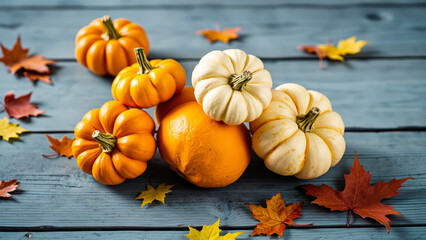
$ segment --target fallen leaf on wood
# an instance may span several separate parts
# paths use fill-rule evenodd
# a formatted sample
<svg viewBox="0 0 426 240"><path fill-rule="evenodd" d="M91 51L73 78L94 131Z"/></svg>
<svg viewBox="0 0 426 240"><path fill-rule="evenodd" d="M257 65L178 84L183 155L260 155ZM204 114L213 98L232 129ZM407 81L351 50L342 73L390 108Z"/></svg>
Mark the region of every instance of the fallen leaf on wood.
<svg viewBox="0 0 426 240"><path fill-rule="evenodd" d="M355 36L349 38L344 40L340 40L337 47L331 43L325 44L312 45L310 46L302 45L297 48L300 50L302 50L308 53L315 53L319 57L320 63L320 67L322 70L322 59L327 58L333 60L344 61L343 56L350 54L355 54L360 52L363 47L369 43L368 41L358 40L357 42Z"/></svg>
<svg viewBox="0 0 426 240"><path fill-rule="evenodd" d="M5 182L4 180L0 181L0 197L12 197L11 193L10 195L9 193L15 191L17 187L21 186L16 184L18 180L16 179Z"/></svg>
<svg viewBox="0 0 426 240"><path fill-rule="evenodd" d="M60 141L57 139L52 137L47 134L45 134L49 141L52 145L50 145L50 148L58 154L50 155L41 154L43 155L41 156L48 157L52 157L60 155L69 158L73 156L72 149L72 145L75 139L70 139L66 136L63 136Z"/></svg>
<svg viewBox="0 0 426 240"><path fill-rule="evenodd" d="M368 217L373 219L386 226L388 233L390 232L390 221L385 215L393 214L403 216L399 212L395 211L392 206L380 203L381 199L393 197L398 194L397 190L401 187L404 182L410 179L415 179L411 177L400 179L393 179L390 181L385 183L383 180L373 186L370 185L371 176L369 172L364 170L363 166L359 162L356 152L353 166L350 169L350 173L344 175L345 181L345 187L343 191L337 191L327 185L324 184L320 187L311 184L302 186L307 191L306 194L317 198L311 203L326 207L333 211L349 211L347 226L349 227L351 213L352 211L364 218Z"/></svg>
<svg viewBox="0 0 426 240"><path fill-rule="evenodd" d="M140 193L140 195L134 199L143 199L143 202L141 206L142 207L147 204L151 204L154 200L158 200L164 204L164 200L166 196L166 194L172 192L172 190L169 190L175 185L167 185L164 183L162 183L156 188L151 185L147 185L147 190Z"/></svg>
<svg viewBox="0 0 426 240"><path fill-rule="evenodd" d="M277 234L281 237L286 229L286 225L294 225L294 219L300 217L303 204L303 202L296 203L292 203L285 207L285 201L283 201L281 197L281 193L276 194L278 195L272 197L272 199L266 201L266 208L248 203L245 205L248 205L253 214L252 217L260 221L250 236L253 236L263 234L269 236L273 234ZM307 226L313 224L308 224Z"/></svg>
<svg viewBox="0 0 426 240"><path fill-rule="evenodd" d="M13 92L13 90L12 90L7 93L6 94L4 100L4 108L9 117L20 118L22 118L32 116L37 116L45 112L45 111L38 110L36 105L32 104L30 104L30 100L32 92L29 93L16 98Z"/></svg>
<svg viewBox="0 0 426 240"><path fill-rule="evenodd" d="M19 135L17 134L20 134L24 132L26 132L30 131L19 127L17 123L9 123L8 119L5 117L4 119L0 120L0 135L5 141L9 141L10 138L19 138Z"/></svg>
<svg viewBox="0 0 426 240"><path fill-rule="evenodd" d="M46 73L39 73L32 71L24 71L23 73L25 77L29 80L33 82L37 82L35 81L39 80L46 83L51 85L52 83L50 79L50 72Z"/></svg>
<svg viewBox="0 0 426 240"><path fill-rule="evenodd" d="M231 40L239 38L238 32L243 28L239 27L231 28L226 28L223 30L220 29L220 25L216 22L216 30L212 29L199 30L197 33L206 37L208 41L212 42L221 41L225 43L227 43Z"/></svg>
<svg viewBox="0 0 426 240"><path fill-rule="evenodd" d="M237 236L244 233L245 232L228 233L224 236L220 236L221 229L219 228L220 218L212 225L204 225L201 231L199 231L189 226L190 233L185 235L188 239L193 240L235 240Z"/></svg>
<svg viewBox="0 0 426 240"><path fill-rule="evenodd" d="M17 40L12 49L8 49L1 44L0 45L3 53L3 57L0 60L2 62L9 67L9 71L14 75L18 70L23 69L26 71L34 71L43 75L51 73L47 65L56 63L52 60L46 59L41 55L32 56L28 56L29 49L27 47L26 49L22 48L21 43L20 36L18 36ZM32 74L27 72L26 77L32 81L37 78ZM42 77L38 77L39 80ZM46 79L44 76L44 80ZM27 76L30 75L30 77Z"/></svg>

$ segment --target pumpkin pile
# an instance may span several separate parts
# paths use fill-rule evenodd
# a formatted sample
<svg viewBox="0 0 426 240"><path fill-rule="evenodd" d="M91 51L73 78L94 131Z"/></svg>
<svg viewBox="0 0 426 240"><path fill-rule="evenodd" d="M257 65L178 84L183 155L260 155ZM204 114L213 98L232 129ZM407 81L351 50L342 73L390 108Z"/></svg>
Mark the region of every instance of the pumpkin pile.
<svg viewBox="0 0 426 240"><path fill-rule="evenodd" d="M259 58L238 49L211 52L202 57L192 72L191 80L193 87L185 87L186 73L182 66L174 59L157 59L148 61L149 43L143 28L125 19L112 20L107 16L96 20L80 30L76 37L76 55L78 62L98 75L115 75L111 90L114 101L107 102L101 108L89 111L75 129L76 140L72 148L79 167L103 184L114 185L139 176L146 170L148 161L154 156L157 144L162 158L178 175L195 185L206 188L224 187L234 182L243 174L251 159L251 145L258 156L263 159L267 168L278 174L306 179L319 177L339 162L345 151L344 124L339 114L333 112L330 101L322 94L292 83L284 84L272 90L272 78ZM154 138L155 125L153 120L142 108L155 107L155 122L159 125L156 142ZM244 123L249 122L250 132Z"/></svg>

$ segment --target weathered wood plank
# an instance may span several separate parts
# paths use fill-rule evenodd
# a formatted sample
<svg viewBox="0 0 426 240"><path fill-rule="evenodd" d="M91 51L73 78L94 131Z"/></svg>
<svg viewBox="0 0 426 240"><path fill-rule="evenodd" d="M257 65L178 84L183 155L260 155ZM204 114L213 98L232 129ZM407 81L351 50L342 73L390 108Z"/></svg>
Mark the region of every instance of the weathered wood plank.
<svg viewBox="0 0 426 240"><path fill-rule="evenodd" d="M50 58L64 59L74 58L74 38L78 30L89 23L95 18L108 14L115 18L124 17L142 25L146 30L152 45L152 56L180 58L199 58L210 50L232 48L239 48L261 57L275 58L290 57L314 57L296 49L298 45L306 44L325 43L329 39L335 41L355 35L359 38L371 41L372 44L366 47L361 56L424 56L426 52L426 35L424 18L425 6L400 7L370 7L356 6L349 8L336 9L324 7L300 8L288 8L284 6L266 6L261 9L255 8L200 8L140 9L77 9L61 8L56 11L44 10L31 11L31 8L22 10L18 9L0 9L0 30L1 42L7 46L13 45L17 35L21 34L25 46L31 48L33 52L41 53ZM232 42L228 45L221 43L210 44L203 37L196 34L197 29L213 28L218 20L225 27L242 26L241 39Z"/></svg>
<svg viewBox="0 0 426 240"><path fill-rule="evenodd" d="M326 184L341 190L344 185L343 174L348 172L353 162L354 150L358 151L360 162L372 175L372 184L382 180L388 181L392 178L400 178L411 176L416 179L404 183L397 196L382 202L391 205L406 217L390 216L393 226L426 225L426 166L423 162L426 156L425 140L426 132L388 132L386 133L346 133L347 151L341 162L322 177L311 180L301 180L291 177L283 177L269 171L260 159L254 156L248 169L237 182L227 187L218 189L201 189L186 182L168 168L158 154L149 163L147 172L137 179L129 180L119 186L105 186L94 181L92 177L80 171L74 159L59 158L55 159L42 158L41 153L51 153L48 140L41 134L26 134L18 141L10 143L0 142L0 179L8 180L18 178L21 186L11 199L1 200L1 210L0 227L23 227L54 226L59 227L98 226L173 227L198 226L211 223L220 218L223 226L244 228L254 226L256 222L245 203L264 204L265 199L281 192L288 203L304 201L302 216L296 223L302 224L313 223L317 226L345 226L347 219L347 212L330 212L326 209L309 203L313 198L305 195L298 186L310 183L319 185ZM140 209L141 201L132 199L144 190L151 179L155 185L164 182L176 185L166 199L166 204L155 204ZM366 220L352 215L352 226L379 226L374 221ZM57 138L61 138L62 134L53 134Z"/></svg>
<svg viewBox="0 0 426 240"><path fill-rule="evenodd" d="M426 126L426 99L425 68L426 60L372 60L366 61L350 60L345 63L329 64L324 71L319 69L317 62L313 61L265 61L265 68L269 70L273 78L275 87L286 82L295 82L303 85L308 89L314 89L327 95L332 103L334 110L340 113L344 120L347 127L374 128L393 128L407 126ZM61 68L52 77L54 85L52 86L40 82L35 85L23 78L19 79L7 72L6 68L0 66L0 78L3 82L0 86L0 99L2 100L5 93L13 89L18 96L33 90L32 102L39 104L39 108L46 111L46 115L26 121L11 119L32 131L72 130L85 113L91 109L98 108L105 102L111 100L110 85L112 78L105 78L90 74L88 70L73 62L61 62L57 65ZM181 61L187 73L187 85L191 85L189 77L197 61ZM0 118L7 116L5 112L0 112ZM146 110L152 115L153 109Z"/></svg>
<svg viewBox="0 0 426 240"><path fill-rule="evenodd" d="M289 227L283 235L284 239L313 239L326 239L330 238L337 239L396 239L422 239L426 233L426 227L392 227L390 235L387 235L383 229L379 228L327 228L325 232L324 229L297 229ZM33 239L55 240L60 239L125 239L158 240L188 240L185 236L189 231L79 231L75 232L67 231L62 232L0 232L0 239L6 239L27 240L29 235ZM230 232L246 232L238 236L237 240L243 240L254 239L249 237L251 230L236 230L228 231L224 230L222 234ZM255 238L260 240L272 238L262 235Z"/></svg>
<svg viewBox="0 0 426 240"><path fill-rule="evenodd" d="M93 1L85 0L63 1L59 1L39 0L35 2L31 0L21 0L17 1L6 1L0 2L0 7L24 7L31 6L54 7L80 7L82 8L87 6L94 7L128 7L126 6L135 7L135 6L142 7L170 7L182 5L188 5L192 7L215 6L230 6L232 7L237 6L242 7L261 6L280 5L306 7L310 7L311 5L322 6L350 6L356 4L363 4L370 5L381 4L386 5L399 4L403 6L409 4L422 4L426 2L423 0L348 0L344 1L334 0L321 1L311 0L265 0L261 2L254 0L241 0L237 1L217 0L205 0L201 1L197 0L180 0L178 4L177 2L172 0L166 0L146 1L142 2L137 0L113 0Z"/></svg>

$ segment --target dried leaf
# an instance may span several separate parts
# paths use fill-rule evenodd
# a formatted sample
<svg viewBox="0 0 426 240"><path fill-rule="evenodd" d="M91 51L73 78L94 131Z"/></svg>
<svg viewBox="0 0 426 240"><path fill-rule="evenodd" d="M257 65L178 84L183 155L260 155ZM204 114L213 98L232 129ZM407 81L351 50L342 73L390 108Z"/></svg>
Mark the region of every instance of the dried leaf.
<svg viewBox="0 0 426 240"><path fill-rule="evenodd" d="M162 183L156 188L151 185L147 185L147 190L140 193L140 195L134 199L143 199L143 202L141 206L142 207L147 204L151 204L154 200L158 200L164 204L164 200L166 196L166 194L172 192L172 190L169 190L175 185L167 185L164 183Z"/></svg>
<svg viewBox="0 0 426 240"><path fill-rule="evenodd" d="M260 221L250 236L253 236L263 234L269 236L275 233L281 237L286 229L286 225L291 225L294 223L293 219L300 217L303 204L303 202L296 203L292 203L285 207L285 201L283 201L281 197L281 192L276 195L269 200L267 198L266 203L267 207L266 208L247 203L246 205L248 205L253 214L252 217Z"/></svg>
<svg viewBox="0 0 426 240"><path fill-rule="evenodd" d="M221 41L225 43L227 43L231 40L236 39L239 37L238 32L243 28L239 27L231 28L225 28L222 32L218 23L216 25L216 30L210 29L206 29L197 31L197 33L206 37L208 41L212 42Z"/></svg>
<svg viewBox="0 0 426 240"><path fill-rule="evenodd" d="M12 90L7 93L6 94L4 100L4 106L5 110L9 117L20 118L32 116L37 116L45 112L45 111L38 110L36 105L32 104L30 104L30 100L32 92L29 92L28 94L20 96L21 97L15 98L13 91L14 90Z"/></svg>
<svg viewBox="0 0 426 240"><path fill-rule="evenodd" d="M39 80L46 83L51 85L52 83L50 79L50 72L44 73L39 73L32 71L24 71L23 73L26 78L31 81L33 82L37 82L35 81Z"/></svg>
<svg viewBox="0 0 426 240"><path fill-rule="evenodd" d="M47 134L45 134L49 141L52 145L50 145L50 148L58 154L65 157L69 158L73 156L72 149L72 145L75 139L70 139L66 136L63 136L60 141L57 139L52 137ZM51 156L45 155L42 156L49 157Z"/></svg>
<svg viewBox="0 0 426 240"><path fill-rule="evenodd" d="M337 191L327 185L324 184L320 187L311 184L302 186L307 192L305 193L318 198L311 202L328 208L333 211L345 211L350 210L347 225L349 227L351 212L353 211L364 218L368 217L373 219L387 227L388 234L390 230L390 221L385 215L393 214L403 216L399 212L395 211L392 206L380 203L381 199L393 197L398 194L397 190L401 187L404 182L410 179L415 179L411 177L400 179L393 179L388 182L381 181L374 186L370 186L371 176L369 172L364 170L363 166L359 163L356 152L353 166L350 169L350 173L344 175L345 181L345 187L343 191Z"/></svg>
<svg viewBox="0 0 426 240"><path fill-rule="evenodd" d="M17 72L19 69L23 68L27 70L31 70L40 73L48 73L49 69L46 65L56 63L52 60L46 59L41 55L32 56L28 57L28 49L24 49L21 45L20 36L18 36L16 42L11 50L4 47L1 43L1 47L3 54L3 56L0 60L2 62L9 67L9 71L13 74Z"/></svg>
<svg viewBox="0 0 426 240"><path fill-rule="evenodd" d="M188 239L193 240L235 240L237 236L244 233L245 232L227 233L226 235L222 236L219 235L221 231L220 227L219 229L220 218L212 225L204 225L201 231L199 231L189 226L190 233L185 235Z"/></svg>
<svg viewBox="0 0 426 240"><path fill-rule="evenodd" d="M0 181L0 197L12 197L12 195L8 193L16 190L16 188L20 186L16 184L18 180L16 179L5 182L4 180Z"/></svg>
<svg viewBox="0 0 426 240"><path fill-rule="evenodd" d="M326 57L332 60L344 61L343 56L350 54L354 54L359 53L364 46L370 42L361 40L357 41L355 36L352 37L344 40L340 40L337 47L330 43L326 44L321 44L309 46L303 45L298 47L298 49L310 53L315 53L319 57L320 61L320 67L322 70L322 59Z"/></svg>
<svg viewBox="0 0 426 240"><path fill-rule="evenodd" d="M20 134L24 132L26 132L30 131L19 127L17 123L9 123L8 119L5 117L4 119L0 120L0 136L2 136L3 140L8 141L9 141L10 138L19 138L19 135L17 134Z"/></svg>
<svg viewBox="0 0 426 240"><path fill-rule="evenodd" d="M340 40L338 43L337 49L341 55L354 54L359 53L364 46L370 43L367 41L360 40L356 41L356 36L354 36L344 40Z"/></svg>

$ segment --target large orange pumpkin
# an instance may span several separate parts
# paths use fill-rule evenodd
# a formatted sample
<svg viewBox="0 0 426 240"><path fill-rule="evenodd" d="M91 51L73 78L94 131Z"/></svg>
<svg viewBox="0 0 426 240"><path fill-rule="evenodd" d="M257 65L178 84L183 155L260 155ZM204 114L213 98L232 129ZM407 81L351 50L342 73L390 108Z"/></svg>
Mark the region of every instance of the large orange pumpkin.
<svg viewBox="0 0 426 240"><path fill-rule="evenodd" d="M134 178L140 175L146 170L147 162L154 156L156 149L156 142L153 136L155 128L152 118L145 111L138 109L129 109L121 103L114 101L106 102L100 109L94 109L85 114L81 122L78 123L75 129L75 135L76 139L72 146L73 153L77 160L78 165L85 173L90 174L98 181L107 185L114 185L122 183L126 179Z"/></svg>
<svg viewBox="0 0 426 240"><path fill-rule="evenodd" d="M148 55L149 49L149 42L144 29L140 26L131 22L126 19L117 19L113 22L109 16L105 16L100 19L96 19L89 24L78 31L75 41L75 54L78 62L89 69L93 72L99 75L105 75L107 74L115 76L124 68L136 62L133 49L137 47L143 47Z"/></svg>
<svg viewBox="0 0 426 240"><path fill-rule="evenodd" d="M167 59L163 60L159 59L148 61L142 47L134 49L138 63L123 69L116 77L112 85L112 94L114 99L130 107L147 108L155 106L170 99L175 94L179 93L185 85L186 81L186 75L182 66L176 61L172 59Z"/></svg>
<svg viewBox="0 0 426 240"><path fill-rule="evenodd" d="M211 188L226 186L236 181L244 172L250 161L251 153L249 132L244 124L238 125L228 125L222 122L215 121L205 114L201 106L195 101L182 101L182 103L170 107L170 112L163 116L160 112L160 127L158 131L157 138L160 152L163 160L167 162L170 167L186 180L200 187ZM179 99L179 94L168 103L173 105L175 98ZM187 95L190 91L182 91ZM180 99L189 99L187 97L180 97Z"/></svg>

